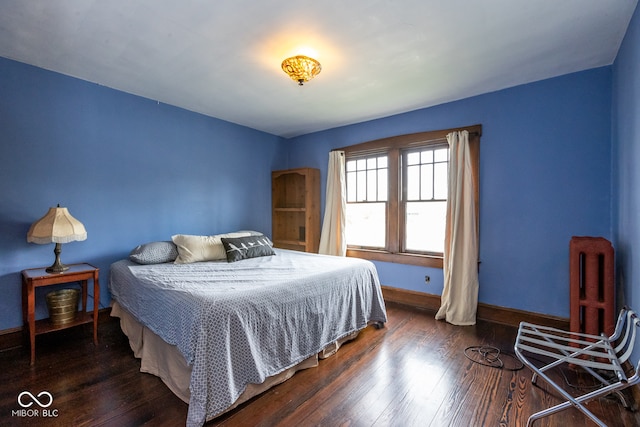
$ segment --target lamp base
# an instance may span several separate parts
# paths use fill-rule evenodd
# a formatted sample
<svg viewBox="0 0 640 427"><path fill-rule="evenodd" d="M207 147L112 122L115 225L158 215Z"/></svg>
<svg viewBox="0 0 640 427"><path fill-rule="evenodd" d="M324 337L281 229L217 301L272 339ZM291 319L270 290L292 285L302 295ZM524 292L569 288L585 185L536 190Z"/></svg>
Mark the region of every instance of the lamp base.
<svg viewBox="0 0 640 427"><path fill-rule="evenodd" d="M63 264L59 265L55 265L55 264L51 266L46 268L45 271L48 273L63 273L63 272L68 270L70 268L69 267Z"/></svg>
<svg viewBox="0 0 640 427"><path fill-rule="evenodd" d="M54 263L49 267L44 270L48 273L62 273L70 268L62 263L61 263L60 259L61 247L61 243L57 243L54 249L55 259Z"/></svg>

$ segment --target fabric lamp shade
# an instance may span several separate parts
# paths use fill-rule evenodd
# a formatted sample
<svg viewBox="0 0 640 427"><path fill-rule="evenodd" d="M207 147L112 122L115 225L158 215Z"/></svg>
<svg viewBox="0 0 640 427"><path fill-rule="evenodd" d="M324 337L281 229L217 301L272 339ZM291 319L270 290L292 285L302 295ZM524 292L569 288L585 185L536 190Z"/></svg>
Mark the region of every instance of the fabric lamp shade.
<svg viewBox="0 0 640 427"><path fill-rule="evenodd" d="M84 226L68 212L67 208L59 206L50 208L47 214L32 224L27 235L27 241L31 243L42 244L56 243L54 250L55 258L54 263L45 270L49 273L62 273L70 268L60 261L61 248L63 243L86 240L87 234Z"/></svg>
<svg viewBox="0 0 640 427"><path fill-rule="evenodd" d="M84 225L70 214L67 207L51 207L46 215L33 223L28 232L26 241L39 244L60 243L66 243L86 240L87 234Z"/></svg>

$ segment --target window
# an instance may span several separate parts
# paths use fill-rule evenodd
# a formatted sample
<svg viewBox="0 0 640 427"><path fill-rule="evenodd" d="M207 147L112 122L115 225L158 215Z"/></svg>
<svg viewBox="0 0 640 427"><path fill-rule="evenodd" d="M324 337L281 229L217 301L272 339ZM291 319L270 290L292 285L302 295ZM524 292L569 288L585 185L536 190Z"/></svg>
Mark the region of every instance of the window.
<svg viewBox="0 0 640 427"><path fill-rule="evenodd" d="M346 156L347 217L346 224L347 255L377 260L437 267L441 267L444 247L446 204L448 185L449 150L445 135L456 130L468 129L474 172L476 213L478 206L479 143L481 126L472 127L406 135L378 140L342 148Z"/></svg>
<svg viewBox="0 0 640 427"><path fill-rule="evenodd" d="M348 244L364 247L385 248L386 210L388 195L388 160L387 155L352 159L346 161L347 198L346 237Z"/></svg>
<svg viewBox="0 0 640 427"><path fill-rule="evenodd" d="M404 152L402 158L403 171L401 178L403 191L402 200L402 206L404 213L404 248L406 252L442 254L444 249L446 206L448 187L448 173L449 147L445 146L428 147Z"/></svg>

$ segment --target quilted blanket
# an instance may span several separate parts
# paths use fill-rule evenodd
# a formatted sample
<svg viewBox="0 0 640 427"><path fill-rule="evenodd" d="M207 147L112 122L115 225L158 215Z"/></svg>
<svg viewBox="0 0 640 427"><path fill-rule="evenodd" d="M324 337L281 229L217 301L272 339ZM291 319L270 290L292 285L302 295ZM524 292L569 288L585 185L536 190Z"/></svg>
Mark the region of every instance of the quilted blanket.
<svg viewBox="0 0 640 427"><path fill-rule="evenodd" d="M176 345L192 369L187 426L200 426L222 412L232 404L250 383L261 384L267 377L275 375L317 353L330 343L366 327L370 322L386 322L386 311L375 266L369 261L275 249L277 255L248 259L233 263L223 261L176 264L139 265L125 259L112 264L109 285L112 297L142 323L170 344Z"/></svg>

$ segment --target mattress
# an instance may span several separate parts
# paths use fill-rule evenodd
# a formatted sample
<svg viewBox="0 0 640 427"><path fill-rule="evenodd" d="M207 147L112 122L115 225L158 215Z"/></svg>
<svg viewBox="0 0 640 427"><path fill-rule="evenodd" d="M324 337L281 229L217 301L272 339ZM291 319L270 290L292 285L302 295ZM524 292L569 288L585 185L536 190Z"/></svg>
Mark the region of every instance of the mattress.
<svg viewBox="0 0 640 427"><path fill-rule="evenodd" d="M168 344L176 347L191 370L189 381L189 406L187 425L197 426L227 410L237 401L250 384L260 384L312 357L327 347L373 323L386 323L386 313L375 266L369 261L275 249L276 256L254 258L232 263L222 261L175 265L171 264L139 265L125 259L112 264L109 284L113 300L135 319Z"/></svg>

